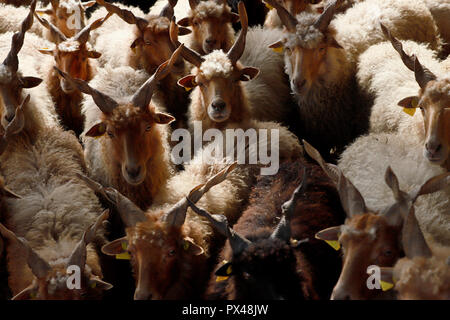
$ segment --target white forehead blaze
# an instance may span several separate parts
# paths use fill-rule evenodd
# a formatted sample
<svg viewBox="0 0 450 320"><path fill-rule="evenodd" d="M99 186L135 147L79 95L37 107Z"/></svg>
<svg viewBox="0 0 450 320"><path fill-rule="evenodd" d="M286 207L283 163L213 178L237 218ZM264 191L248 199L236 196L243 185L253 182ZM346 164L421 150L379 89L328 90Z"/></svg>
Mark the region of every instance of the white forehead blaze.
<svg viewBox="0 0 450 320"><path fill-rule="evenodd" d="M225 78L230 77L233 71L233 66L231 62L226 53L221 50L215 50L204 57L204 62L200 65L200 70L203 76L208 80L209 80L215 77L223 77Z"/></svg>

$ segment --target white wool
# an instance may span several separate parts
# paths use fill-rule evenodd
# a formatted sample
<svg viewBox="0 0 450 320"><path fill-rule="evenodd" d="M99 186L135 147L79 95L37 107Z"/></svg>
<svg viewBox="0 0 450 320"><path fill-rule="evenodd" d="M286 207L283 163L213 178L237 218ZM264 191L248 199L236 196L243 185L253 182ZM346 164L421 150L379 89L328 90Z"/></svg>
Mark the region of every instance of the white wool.
<svg viewBox="0 0 450 320"><path fill-rule="evenodd" d="M74 13L78 11L79 9L79 1L71 0L65 0L59 2L59 8L64 9L69 13Z"/></svg>
<svg viewBox="0 0 450 320"><path fill-rule="evenodd" d="M209 80L215 77L222 77L226 78L230 77L233 71L233 66L231 62L226 53L221 50L215 50L207 55L203 57L205 61L201 64L200 69L201 72L204 77Z"/></svg>
<svg viewBox="0 0 450 320"><path fill-rule="evenodd" d="M450 44L450 0L442 0L438 1L434 0L424 0L424 2L429 9L435 21L441 35L444 41L448 44Z"/></svg>
<svg viewBox="0 0 450 320"><path fill-rule="evenodd" d="M7 5L0 2L0 34L10 31L12 32L16 32L20 30L22 22L26 18L30 11L28 7L20 6L21 7L16 7L12 5ZM44 28L38 23L33 23L30 29L26 33L33 33L40 36L43 36Z"/></svg>
<svg viewBox="0 0 450 320"><path fill-rule="evenodd" d="M204 1L200 2L194 10L191 10L190 17L195 17L202 20L204 19L211 18L221 18L225 13L229 13L231 11L228 5L218 4L217 2L213 0L208 0L210 1Z"/></svg>
<svg viewBox="0 0 450 320"><path fill-rule="evenodd" d="M12 79L12 74L9 68L2 64L0 66L0 83L5 84L9 83Z"/></svg>
<svg viewBox="0 0 450 320"><path fill-rule="evenodd" d="M322 42L324 38L324 34L314 26L314 23L320 15L314 13L308 12L303 12L295 16L298 22L296 26L296 30L295 34L291 33L286 33L285 35L286 45L289 47L301 46L302 48L311 49L315 48Z"/></svg>

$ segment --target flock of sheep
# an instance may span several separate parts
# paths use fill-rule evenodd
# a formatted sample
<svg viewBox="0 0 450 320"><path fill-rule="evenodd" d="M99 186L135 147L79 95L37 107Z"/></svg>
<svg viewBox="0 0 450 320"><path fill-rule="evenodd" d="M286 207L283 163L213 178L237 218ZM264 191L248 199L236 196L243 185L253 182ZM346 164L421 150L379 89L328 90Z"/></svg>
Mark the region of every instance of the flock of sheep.
<svg viewBox="0 0 450 320"><path fill-rule="evenodd" d="M450 0L263 0L268 9L264 25L250 26L244 2L211 0L158 0L146 13L136 7L99 0L83 2L79 0L17 1L0 0L0 55L5 59L0 66L0 299L329 299L450 299L450 57ZM195 123L201 123L201 130L251 129L278 133L279 171L274 175L260 175L260 169L267 163L237 164L229 152L220 157L215 143L201 145L204 153L195 153L183 166L172 163L172 132L181 128L194 132ZM374 288L367 285L373 266L377 277ZM275 148L270 136L264 140L266 150ZM99 4L88 17L85 10Z"/></svg>

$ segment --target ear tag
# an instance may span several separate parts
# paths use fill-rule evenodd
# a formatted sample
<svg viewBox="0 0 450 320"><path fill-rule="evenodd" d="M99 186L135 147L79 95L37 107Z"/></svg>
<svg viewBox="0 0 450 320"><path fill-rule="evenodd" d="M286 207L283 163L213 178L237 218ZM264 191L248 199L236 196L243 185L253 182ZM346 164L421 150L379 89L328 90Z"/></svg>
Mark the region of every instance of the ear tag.
<svg viewBox="0 0 450 320"><path fill-rule="evenodd" d="M382 291L387 291L393 288L394 286L394 284L389 282L387 282L380 280L380 284L382 289Z"/></svg>
<svg viewBox="0 0 450 320"><path fill-rule="evenodd" d="M265 1L265 6L270 10L274 9L271 5L266 2Z"/></svg>
<svg viewBox="0 0 450 320"><path fill-rule="evenodd" d="M188 241L185 241L183 245L183 249L187 251L189 249L190 245Z"/></svg>
<svg viewBox="0 0 450 320"><path fill-rule="evenodd" d="M184 87L187 92L191 91L193 88L191 87Z"/></svg>
<svg viewBox="0 0 450 320"><path fill-rule="evenodd" d="M35 12L40 16L44 16L45 12L39 11L41 12Z"/></svg>
<svg viewBox="0 0 450 320"><path fill-rule="evenodd" d="M323 240L334 249L337 251L340 249L340 245L339 241L335 240Z"/></svg>
<svg viewBox="0 0 450 320"><path fill-rule="evenodd" d="M95 288L96 286L96 282L94 281L92 281L90 285L91 288Z"/></svg>
<svg viewBox="0 0 450 320"><path fill-rule="evenodd" d="M128 247L127 242L123 241L122 243L121 241L121 246L123 250L127 250Z"/></svg>
<svg viewBox="0 0 450 320"><path fill-rule="evenodd" d="M281 46L282 47L271 48L274 52L278 53L282 53L283 51L283 47Z"/></svg>
<svg viewBox="0 0 450 320"><path fill-rule="evenodd" d="M127 252L123 252L125 253L116 254L116 259L121 260L130 260L131 258L130 254Z"/></svg>
<svg viewBox="0 0 450 320"><path fill-rule="evenodd" d="M416 111L416 108L403 108L403 112L404 112L410 116L412 117L412 115L413 117Z"/></svg>
<svg viewBox="0 0 450 320"><path fill-rule="evenodd" d="M219 282L227 280L230 277L228 276L216 276L216 282ZM227 274L231 274L232 270L231 264L227 269L226 272ZM227 260L223 260L222 263L223 265L229 262Z"/></svg>

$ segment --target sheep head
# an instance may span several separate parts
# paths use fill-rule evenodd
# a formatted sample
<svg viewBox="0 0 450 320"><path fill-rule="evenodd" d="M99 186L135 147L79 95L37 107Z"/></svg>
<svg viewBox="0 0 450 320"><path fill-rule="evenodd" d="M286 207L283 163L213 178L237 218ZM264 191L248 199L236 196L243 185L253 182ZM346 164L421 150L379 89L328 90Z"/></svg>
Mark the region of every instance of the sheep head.
<svg viewBox="0 0 450 320"><path fill-rule="evenodd" d="M37 20L45 27L49 29L55 39L57 39L55 48L51 49L47 48L38 50L44 54L48 54L54 57L57 67L74 78L89 81L92 76L92 73L90 69L89 59L95 59L100 58L101 54L93 50L88 42L91 31L100 27L112 14L109 14L105 17L97 20L82 29L71 38L67 38L59 28L46 20L36 15ZM69 94L73 93L76 89L67 81L62 77L60 77L60 86L64 93ZM55 71L55 76L58 77L58 75Z"/></svg>
<svg viewBox="0 0 450 320"><path fill-rule="evenodd" d="M190 1L191 10L188 16L178 21L178 25L185 27L191 27L195 44L194 50L198 51L201 55L210 53L214 50L227 50L231 47L234 36L234 32L231 24L238 21L239 17L237 14L231 12L231 8L228 6L226 1L218 0L209 0L207 1Z"/></svg>
<svg viewBox="0 0 450 320"><path fill-rule="evenodd" d="M36 10L36 13L42 15L46 14L50 16L50 20L67 38L74 37L79 30L85 27L85 13L88 8L93 6L97 2L93 1L82 2L79 0L58 0L56 1L52 1L50 5L46 8ZM58 38L52 34L51 38L58 42Z"/></svg>
<svg viewBox="0 0 450 320"><path fill-rule="evenodd" d="M399 54L403 62L407 68L414 72L416 81L420 87L418 95L407 97L398 102L398 105L411 111L413 115L416 108L420 108L423 116L425 132L424 151L424 156L432 163L445 166L450 170L450 77L445 77L439 78L428 69L421 65L418 58L414 55L409 55L404 52L401 42L393 36L387 28L382 24L380 24L385 35L391 42L394 48Z"/></svg>
<svg viewBox="0 0 450 320"><path fill-rule="evenodd" d="M26 31L30 29L33 23L33 15L36 5L36 0L34 0L31 4L29 13L22 23L20 31L15 33L12 38L11 48L6 58L0 66L0 107L3 109L2 112L1 124L5 127L13 120L17 109L22 101L22 88L34 88L41 83L42 79L34 77L23 77L18 71L19 63L18 54L22 47Z"/></svg>
<svg viewBox="0 0 450 320"><path fill-rule="evenodd" d="M136 25L135 33L136 37L130 47L132 51L131 56L136 62L138 66L132 66L145 69L149 73L153 73L158 66L171 57L176 48L170 40L169 33L170 22L173 16L173 8L177 2L176 0L170 0L162 11L159 16L148 16L146 19L135 16L131 11L120 8L103 0L97 0L97 3L104 6L110 13L115 13L127 23ZM184 62L181 57L174 63L173 72L178 75L184 73ZM184 35L191 32L188 28L179 28L180 35Z"/></svg>
<svg viewBox="0 0 450 320"><path fill-rule="evenodd" d="M183 47L181 45L173 54L169 60L160 65L156 71L138 90L128 102L120 104L110 97L89 86L86 81L72 78L71 76L55 67L59 74L63 78L79 91L91 95L94 101L102 112L100 121L91 128L86 128L85 136L98 138L106 135L110 142L112 157L120 168L122 175L126 182L132 185L139 185L144 181L147 175L147 163L154 155L163 153L161 138L159 134L158 124L167 125L176 119L169 114L158 112L150 102L154 91L159 81L169 74Z"/></svg>
<svg viewBox="0 0 450 320"><path fill-rule="evenodd" d="M343 254L343 266L341 274L332 294L331 299L367 299L374 298L380 295L380 291L368 289L366 283L367 277L367 268L371 265L376 265L380 267L392 267L397 260L403 256L403 252L409 250L408 246L402 245L402 237L407 235L411 226L406 217L414 215L414 203L420 195L429 194L445 188L450 184L450 173L443 174L430 179L419 188L412 191L408 194L400 190L398 180L391 168L386 168L385 181L392 191L396 202L380 212L374 212L366 208L364 199L354 185L343 174L337 166L324 162L318 151L305 141L303 141L307 153L318 163L334 182L338 190L342 205L347 214L347 218L344 225L328 228L317 233L316 238L327 241L337 250L342 246Z"/></svg>
<svg viewBox="0 0 450 320"><path fill-rule="evenodd" d="M275 0L267 0L266 2L275 8L285 28L283 39L269 46L278 52L284 49L284 54L286 66L286 71L290 78L291 90L298 95L303 95L311 91L314 87L321 86L325 83L334 80L339 76L339 72L335 70L337 64L341 63L342 55L342 47L335 39L335 30L329 26L331 20L337 8L343 0L337 0L333 2L326 8L322 14L307 12L303 12L295 17L284 7L280 3Z"/></svg>
<svg viewBox="0 0 450 320"><path fill-rule="evenodd" d="M179 284L178 280L191 271L193 261L200 260L201 264L206 263L207 247L205 228L200 229L192 224L204 223L197 220L185 224L188 206L187 198L183 198L171 207L165 206L161 208L144 212L113 188L106 188L84 176L87 185L99 194L117 210L126 226L126 236L111 242L102 248L103 253L121 258L128 253L135 271L135 276L137 284L134 297L136 300L177 298L173 288ZM196 203L209 189L225 180L228 174L235 168L236 164L232 164L212 177L204 184L198 186L191 190L189 197Z"/></svg>
<svg viewBox="0 0 450 320"><path fill-rule="evenodd" d="M104 220L108 217L109 211L107 210L100 215L95 223L87 228L79 242L68 259L61 259L54 263L45 261L34 249L30 247L26 239L17 236L11 231L7 229L4 225L0 224L0 233L8 242L9 246L21 252L17 254L25 256L28 265L32 272L34 278L31 284L13 297L12 300L25 300L29 299L48 300L73 300L101 298L102 292L111 288L113 286L103 281L97 276L91 273L91 267L86 267L87 253L87 245L94 240L98 229ZM80 288L69 288L68 284L70 281L70 266L78 266L80 273Z"/></svg>
<svg viewBox="0 0 450 320"><path fill-rule="evenodd" d="M242 29L239 36L230 50L226 53L221 50L216 50L206 56L202 57L194 51L185 47L182 52L183 57L195 66L196 66L195 73L184 77L177 82L188 90L198 86L201 93L205 112L213 123L223 123L229 120L241 121L243 116L236 108L243 103L242 90L239 81L249 81L258 75L259 71L257 68L249 67L243 67L238 61L242 55L245 47L245 41L248 28L248 20L244 4L240 1L239 6L239 12ZM176 25L172 22L171 29L171 36L172 40L175 44L179 43L177 39Z"/></svg>
<svg viewBox="0 0 450 320"><path fill-rule="evenodd" d="M227 237L228 241L227 248L231 248L230 261L226 262L215 271L218 280L225 280L232 276L236 295L231 299L244 299L249 297L263 299L278 299L301 298L302 292L298 287L301 280L295 248L303 241L292 240L290 222L294 216L298 200L306 188L307 174L304 168L301 183L295 190L290 199L282 205L282 218L272 233L267 230L260 230L255 234L251 234L250 240L229 227L226 217L220 214L212 214L198 207L188 198L189 204L195 213L207 219L219 233Z"/></svg>

